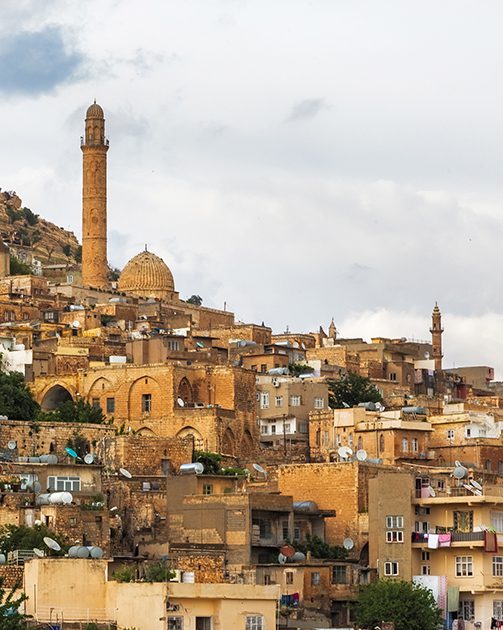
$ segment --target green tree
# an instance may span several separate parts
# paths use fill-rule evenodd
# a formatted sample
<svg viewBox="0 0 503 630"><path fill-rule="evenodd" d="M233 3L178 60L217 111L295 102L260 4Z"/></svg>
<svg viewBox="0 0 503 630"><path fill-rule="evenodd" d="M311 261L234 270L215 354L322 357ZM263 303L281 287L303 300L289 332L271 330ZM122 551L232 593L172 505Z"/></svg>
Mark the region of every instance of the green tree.
<svg viewBox="0 0 503 630"><path fill-rule="evenodd" d="M108 421L99 406L94 406L80 398L77 401L69 400L63 402L54 410L48 412L40 411L37 415L37 420L44 422L68 422L79 423L102 424Z"/></svg>
<svg viewBox="0 0 503 630"><path fill-rule="evenodd" d="M195 450L193 454L193 462L199 462L203 464L205 474L220 474L221 470L221 460L222 458L220 454L208 452Z"/></svg>
<svg viewBox="0 0 503 630"><path fill-rule="evenodd" d="M331 546L315 535L311 536L307 535L305 543L296 543L295 546L297 550L306 554L310 552L314 558L323 559L346 559L348 555L348 551L342 546Z"/></svg>
<svg viewBox="0 0 503 630"><path fill-rule="evenodd" d="M23 214L22 212L18 210L13 206L9 205L6 209L6 213L10 221L10 223L14 223L15 222L22 218Z"/></svg>
<svg viewBox="0 0 503 630"><path fill-rule="evenodd" d="M19 612L19 608L22 603L28 599L26 595L20 592L23 584L16 584L12 587L8 589L4 586L5 581L4 577L0 577L0 627L4 630L26 630L27 626L26 624L27 616Z"/></svg>
<svg viewBox="0 0 503 630"><path fill-rule="evenodd" d="M43 541L44 536L52 538L58 542L63 549L59 552L50 551L52 555L64 555L66 546L65 539L44 525L35 525L34 527L20 526L11 524L0 527L0 548L4 554L19 549L30 550L34 548L46 549L46 545Z"/></svg>
<svg viewBox="0 0 503 630"><path fill-rule="evenodd" d="M384 621L394 622L396 630L437 630L442 627L442 617L441 612L437 606L432 592L426 588L406 581L384 580L379 580L361 588L358 598L356 610L358 623L363 627L373 629Z"/></svg>
<svg viewBox="0 0 503 630"><path fill-rule="evenodd" d="M313 373L313 368L306 364L296 363L292 363L288 365L289 375L296 377L302 374Z"/></svg>
<svg viewBox="0 0 503 630"><path fill-rule="evenodd" d="M32 268L27 264L22 261L14 255L10 254L10 275L32 275Z"/></svg>
<svg viewBox="0 0 503 630"><path fill-rule="evenodd" d="M77 263L81 263L82 261L82 245L78 245L78 246L75 252L75 259Z"/></svg>
<svg viewBox="0 0 503 630"><path fill-rule="evenodd" d="M187 303L192 304L197 306L201 306L203 302L203 299L200 297L202 296L196 295L194 294L186 300Z"/></svg>
<svg viewBox="0 0 503 630"><path fill-rule="evenodd" d="M39 412L40 408L26 384L23 375L19 372L0 372L0 415L4 415L11 419L22 420L33 420Z"/></svg>
<svg viewBox="0 0 503 630"><path fill-rule="evenodd" d="M64 244L62 247L62 251L64 255L68 258L72 255L72 250L70 245L68 244Z"/></svg>
<svg viewBox="0 0 503 630"><path fill-rule="evenodd" d="M344 403L350 407L355 406L363 402L382 402L382 397L378 390L372 383L370 379L351 372L337 381L333 380L328 380L329 394L329 406L332 408L341 408L345 406Z"/></svg>
<svg viewBox="0 0 503 630"><path fill-rule="evenodd" d="M33 226L37 224L39 220L39 215L36 214L31 211L32 210L26 207L25 207L21 209L21 211L25 219L28 224L28 225Z"/></svg>

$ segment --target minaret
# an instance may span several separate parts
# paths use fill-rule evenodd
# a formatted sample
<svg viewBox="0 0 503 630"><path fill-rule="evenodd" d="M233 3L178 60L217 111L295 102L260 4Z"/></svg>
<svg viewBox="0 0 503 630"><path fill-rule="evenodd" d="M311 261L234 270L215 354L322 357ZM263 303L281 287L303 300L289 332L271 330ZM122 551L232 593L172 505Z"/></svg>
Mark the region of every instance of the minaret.
<svg viewBox="0 0 503 630"><path fill-rule="evenodd" d="M443 329L441 323L441 313L437 303L436 302L432 314L432 326L430 330L432 337L433 357L435 364L435 370L439 372L442 370L442 337Z"/></svg>
<svg viewBox="0 0 503 630"><path fill-rule="evenodd" d="M81 140L81 147L83 154L83 194L82 217L82 285L106 289L109 285L108 278L107 249L107 192L106 188L107 176L107 160L106 155L109 147L108 141L105 137L105 122L103 109L95 102L87 110L85 122L85 135Z"/></svg>
<svg viewBox="0 0 503 630"><path fill-rule="evenodd" d="M328 334L329 338L330 338L335 340L337 335L337 330L334 322L334 318L333 317L329 326L329 332Z"/></svg>

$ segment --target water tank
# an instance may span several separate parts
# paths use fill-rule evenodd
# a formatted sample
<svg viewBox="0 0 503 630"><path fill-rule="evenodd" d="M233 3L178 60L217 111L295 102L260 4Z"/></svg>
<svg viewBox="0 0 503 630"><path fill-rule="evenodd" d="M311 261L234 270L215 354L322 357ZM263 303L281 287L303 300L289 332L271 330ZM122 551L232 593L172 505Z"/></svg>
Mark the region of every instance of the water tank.
<svg viewBox="0 0 503 630"><path fill-rule="evenodd" d="M6 564L6 558L5 554L1 553L0 554L0 565L2 565Z"/></svg>
<svg viewBox="0 0 503 630"><path fill-rule="evenodd" d="M297 551L290 559L289 557L289 561L295 563L305 562L306 560L306 556L304 553Z"/></svg>
<svg viewBox="0 0 503 630"><path fill-rule="evenodd" d="M184 571L182 577L182 582L185 583L194 583L195 581L195 573L193 572Z"/></svg>
<svg viewBox="0 0 503 630"><path fill-rule="evenodd" d="M89 546L91 547L88 547L90 557L95 559L99 559L103 557L104 553L102 548L94 546Z"/></svg>
<svg viewBox="0 0 503 630"><path fill-rule="evenodd" d="M45 494L39 494L36 498L36 504L39 505L48 505L50 502L50 496L52 496L48 493L43 493Z"/></svg>
<svg viewBox="0 0 503 630"><path fill-rule="evenodd" d="M34 457L28 457L28 462L31 463L40 463L40 457L36 456L32 456Z"/></svg>
<svg viewBox="0 0 503 630"><path fill-rule="evenodd" d="M77 545L73 545L75 546L71 546L68 550L68 556L72 558L74 558L78 557L77 552L80 547Z"/></svg>
<svg viewBox="0 0 503 630"><path fill-rule="evenodd" d="M89 557L89 551L88 547L84 546L79 546L77 550L76 551L76 557L83 559Z"/></svg>
<svg viewBox="0 0 503 630"><path fill-rule="evenodd" d="M57 464L58 460L57 456L53 454L44 454L39 457L39 459L40 463L51 464Z"/></svg>
<svg viewBox="0 0 503 630"><path fill-rule="evenodd" d="M314 512L318 511L318 507L316 503L313 501L296 501L298 502L293 502L293 507L294 511Z"/></svg>
<svg viewBox="0 0 503 630"><path fill-rule="evenodd" d="M179 469L180 474L201 474L204 472L204 468L203 464L199 462L182 464Z"/></svg>
<svg viewBox="0 0 503 630"><path fill-rule="evenodd" d="M54 492L49 495L49 503L54 504L71 504L73 500L72 494L68 492Z"/></svg>
<svg viewBox="0 0 503 630"><path fill-rule="evenodd" d="M417 406L410 406L406 407L402 407L402 413L406 414L410 414L427 415L427 410L425 407Z"/></svg>

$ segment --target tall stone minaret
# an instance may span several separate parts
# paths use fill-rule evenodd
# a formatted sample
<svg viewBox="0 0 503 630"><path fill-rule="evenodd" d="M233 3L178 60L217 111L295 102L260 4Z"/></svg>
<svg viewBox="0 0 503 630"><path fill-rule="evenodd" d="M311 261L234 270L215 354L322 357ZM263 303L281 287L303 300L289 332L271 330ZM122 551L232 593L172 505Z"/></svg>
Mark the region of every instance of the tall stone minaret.
<svg viewBox="0 0 503 630"><path fill-rule="evenodd" d="M105 288L109 287L108 276L107 251L107 161L108 141L105 137L105 122L103 109L95 102L87 110L85 122L85 135L81 140L81 147L83 154L83 195L82 218L82 283L87 286Z"/></svg>
<svg viewBox="0 0 503 630"><path fill-rule="evenodd" d="M432 337L433 357L435 364L435 371L442 371L442 360L443 356L442 351L442 336L443 330L441 322L441 313L437 303L436 302L432 314L432 326L430 330Z"/></svg>

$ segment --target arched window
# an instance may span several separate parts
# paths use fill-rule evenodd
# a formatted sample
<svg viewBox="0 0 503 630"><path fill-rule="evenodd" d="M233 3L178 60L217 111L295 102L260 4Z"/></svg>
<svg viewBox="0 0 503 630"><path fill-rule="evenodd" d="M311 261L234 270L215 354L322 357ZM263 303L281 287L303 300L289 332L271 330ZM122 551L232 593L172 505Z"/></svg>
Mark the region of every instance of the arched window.
<svg viewBox="0 0 503 630"><path fill-rule="evenodd" d="M362 436L360 436L358 437L357 446L358 450L364 449L363 448L363 441Z"/></svg>
<svg viewBox="0 0 503 630"><path fill-rule="evenodd" d="M382 452L384 451L385 447L385 438L383 434L381 434L379 438L379 451Z"/></svg>

